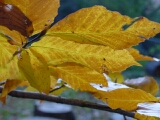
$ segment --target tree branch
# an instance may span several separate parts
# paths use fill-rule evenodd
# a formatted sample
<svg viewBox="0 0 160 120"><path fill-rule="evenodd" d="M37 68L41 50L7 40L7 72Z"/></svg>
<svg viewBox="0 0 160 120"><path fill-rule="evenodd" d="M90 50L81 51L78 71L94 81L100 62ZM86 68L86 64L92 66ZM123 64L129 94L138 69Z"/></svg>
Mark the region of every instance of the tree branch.
<svg viewBox="0 0 160 120"><path fill-rule="evenodd" d="M72 105L76 106L85 107L101 110L106 111L107 111L115 113L117 113L130 117L134 118L134 114L136 113L133 112L129 112L119 109L114 110L107 106L108 105L94 103L94 102L85 101L76 99L69 99L61 97L53 96L54 95L49 95L41 94L37 92L25 92L17 90L15 90L11 91L8 95L13 97L24 98L32 99L43 100L53 102ZM0 87L0 93L2 92L3 88L4 87Z"/></svg>

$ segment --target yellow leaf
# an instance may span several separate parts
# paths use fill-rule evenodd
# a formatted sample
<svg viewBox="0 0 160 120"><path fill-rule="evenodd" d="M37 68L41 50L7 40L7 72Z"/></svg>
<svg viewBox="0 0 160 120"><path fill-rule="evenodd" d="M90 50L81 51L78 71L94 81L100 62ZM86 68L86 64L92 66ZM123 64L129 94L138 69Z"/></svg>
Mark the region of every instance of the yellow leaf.
<svg viewBox="0 0 160 120"><path fill-rule="evenodd" d="M75 43L75 42L63 40L61 38L57 37L50 36L46 36L41 39L41 40L37 42L32 44L30 49L33 49L44 57L48 63L52 61L56 61L56 62L55 66L57 63L61 64L65 62L73 62L84 65L85 66L95 70L101 73L105 71L116 72L120 72L133 65L139 65L141 64L137 63L129 53L127 50L114 50L109 47L105 46L94 45L86 44ZM58 61L55 60L59 59L58 60ZM52 65L54 64L53 62Z"/></svg>
<svg viewBox="0 0 160 120"><path fill-rule="evenodd" d="M47 35L60 37L63 39L70 40L81 43L85 43L102 45L106 45L114 49L120 49L129 48L134 45L136 45L140 42L144 41L144 40L154 36L158 33L160 32L160 24L150 21L146 18L141 17L139 18L132 19L126 16L121 15L117 12L113 12L108 10L106 10L106 8L102 6L96 6L88 8L84 8L76 12L69 15L65 18L53 26L47 33ZM125 29L124 28L125 26L129 27Z"/></svg>
<svg viewBox="0 0 160 120"><path fill-rule="evenodd" d="M41 31L45 28L45 25L50 25L54 20L54 19L57 14L58 9L59 5L59 0L5 0L5 3L14 5L18 7L32 22L34 29L33 35L34 34L35 34Z"/></svg>
<svg viewBox="0 0 160 120"><path fill-rule="evenodd" d="M0 99L3 103L4 105L6 102L6 97L8 93L16 88L18 88L16 87L22 83L22 81L18 80L11 80L7 79L3 89L2 92L1 97L0 95Z"/></svg>
<svg viewBox="0 0 160 120"><path fill-rule="evenodd" d="M58 78L58 74L52 66L48 66L49 68L50 76L51 86L49 87L54 88L57 82Z"/></svg>
<svg viewBox="0 0 160 120"><path fill-rule="evenodd" d="M145 91L138 89L126 88L122 88L120 89L116 89L109 92L101 91L96 91L98 92L93 94L95 97L100 99L107 103L112 109L118 109L118 108L129 111L132 111L137 109L137 105L138 103L149 102L154 102L158 101L158 99L150 94L145 92Z"/></svg>
<svg viewBox="0 0 160 120"><path fill-rule="evenodd" d="M151 95L156 95L157 94L159 90L159 86L155 79L153 77L149 77L145 76L147 77L142 77L134 79L126 80L122 83L130 87L132 87L137 89L141 89L147 92L153 94Z"/></svg>
<svg viewBox="0 0 160 120"><path fill-rule="evenodd" d="M108 75L111 79L112 81L117 83L121 83L125 80L124 79L121 73L113 73L109 72Z"/></svg>
<svg viewBox="0 0 160 120"><path fill-rule="evenodd" d="M140 54L139 51L133 48L129 48L128 50L135 60L139 61L144 60L154 61L153 60L153 58L151 57Z"/></svg>
<svg viewBox="0 0 160 120"><path fill-rule="evenodd" d="M139 120L159 120L159 119L154 117L148 116L141 114L140 114L136 112L134 117Z"/></svg>
<svg viewBox="0 0 160 120"><path fill-rule="evenodd" d="M16 80L8 80L10 79L6 80L6 82L2 91L1 97L5 97L9 92L13 90L24 81Z"/></svg>
<svg viewBox="0 0 160 120"><path fill-rule="evenodd" d="M69 88L64 85L60 86L56 86L50 93L50 94L55 95L57 96L61 94L65 91L69 89Z"/></svg>
<svg viewBox="0 0 160 120"><path fill-rule="evenodd" d="M18 47L14 45L12 45L8 42L6 37L4 35L0 34L0 56L4 56L2 57L0 57L0 67L2 67L6 66L7 62L8 64L9 62L12 58L14 53L18 50Z"/></svg>
<svg viewBox="0 0 160 120"><path fill-rule="evenodd" d="M18 55L13 56L18 50L18 46L12 45L8 42L7 43L7 38L5 38L1 33L0 36L0 57L1 55L0 60L0 81L2 81L6 79L12 79L21 80L25 80L25 78L19 73L19 69L17 65L18 57Z"/></svg>
<svg viewBox="0 0 160 120"><path fill-rule="evenodd" d="M50 76L48 67L43 57L39 54L34 51L32 51L28 49L27 51L22 51L21 55L21 59L18 61L19 69L20 67L20 72L22 72L22 73L27 79L32 87L36 88L38 91L43 92L47 94L49 93L50 87Z"/></svg>
<svg viewBox="0 0 160 120"><path fill-rule="evenodd" d="M38 90L30 86L27 86L24 90L24 91L29 92L38 92Z"/></svg>
<svg viewBox="0 0 160 120"><path fill-rule="evenodd" d="M0 32L7 36L11 37L10 38L9 40L11 41L13 45L20 45L18 46L22 45L22 44L27 42L26 38L18 32L14 30L12 30L12 31L7 28L3 26L0 26Z"/></svg>
<svg viewBox="0 0 160 120"><path fill-rule="evenodd" d="M63 79L63 81L64 81L70 86L74 89L76 90L80 89L82 91L93 92L97 90L91 86L90 83L94 83L101 84L105 86L107 86L107 82L102 74L99 74L99 73L95 71L80 65L71 63L68 63L55 67L55 69L58 73L59 74L59 78Z"/></svg>

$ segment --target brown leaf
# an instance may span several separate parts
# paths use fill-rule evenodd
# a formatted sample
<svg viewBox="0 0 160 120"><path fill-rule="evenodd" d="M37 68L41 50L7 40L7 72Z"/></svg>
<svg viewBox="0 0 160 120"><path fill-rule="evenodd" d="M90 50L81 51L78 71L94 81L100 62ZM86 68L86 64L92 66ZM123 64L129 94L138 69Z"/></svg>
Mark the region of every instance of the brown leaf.
<svg viewBox="0 0 160 120"><path fill-rule="evenodd" d="M29 18L26 17L24 13L22 13L20 9L13 5L9 4L5 4L0 2L0 16L2 16L4 17L0 17L0 25L5 26L11 30L15 30L21 33L22 35L27 36L31 35L33 31L33 28L32 23L29 19Z"/></svg>
<svg viewBox="0 0 160 120"><path fill-rule="evenodd" d="M149 77L145 76L147 77L142 77L134 79L126 80L122 83L124 84L131 87L138 89L141 89L147 92L153 94L151 95L156 95L159 90L159 86L157 82L156 82L154 78L150 77Z"/></svg>
<svg viewBox="0 0 160 120"><path fill-rule="evenodd" d="M32 22L34 30L32 34L35 34L40 32L44 29L46 25L50 25L54 20L55 16L57 16L59 4L59 0L4 0L6 4L11 4L18 7Z"/></svg>

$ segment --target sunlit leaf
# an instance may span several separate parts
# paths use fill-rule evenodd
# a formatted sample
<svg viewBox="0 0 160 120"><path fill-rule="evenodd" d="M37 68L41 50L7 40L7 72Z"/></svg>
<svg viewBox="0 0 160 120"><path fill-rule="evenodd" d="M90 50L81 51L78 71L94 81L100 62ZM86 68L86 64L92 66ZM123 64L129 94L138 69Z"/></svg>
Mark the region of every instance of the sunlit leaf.
<svg viewBox="0 0 160 120"><path fill-rule="evenodd" d="M120 71L124 70L132 65L141 65L135 61L134 60L127 50L114 50L109 47L105 46L101 46L86 44L81 44L70 41L62 40L61 38L50 36L45 36L39 41L33 44L32 45L30 49L33 49L40 54L43 55L47 62L51 62L52 60L56 62L55 66L57 63L56 59L57 60L58 59L59 64L62 63L60 64L67 62L73 62L81 64L85 66L96 70L101 73L105 71L118 72L122 72ZM52 66L54 63L52 62Z"/></svg>
<svg viewBox="0 0 160 120"><path fill-rule="evenodd" d="M1 94L0 99L3 103L4 105L6 103L6 99L5 99L8 93L16 88L18 88L16 87L22 83L22 81L18 80L8 80L10 79L6 80L6 82L3 89Z"/></svg>
<svg viewBox="0 0 160 120"><path fill-rule="evenodd" d="M58 73L60 78L64 81L70 86L74 89L76 90L80 89L82 91L92 92L96 90L96 89L93 88L89 83L93 82L99 84L103 84L101 85L107 86L107 82L102 74L100 74L97 72L83 66L75 64L66 64L68 63L55 67L55 69Z"/></svg>
<svg viewBox="0 0 160 120"><path fill-rule="evenodd" d="M34 30L33 34L35 34L41 31L45 28L45 25L49 25L53 22L55 17L57 14L58 9L59 5L59 0L5 0L5 3L14 5L18 7L32 22L33 24Z"/></svg>
<svg viewBox="0 0 160 120"><path fill-rule="evenodd" d="M6 80L6 82L2 91L1 97L5 97L9 92L13 90L24 81L16 80L8 80L10 79Z"/></svg>
<svg viewBox="0 0 160 120"><path fill-rule="evenodd" d="M6 37L4 37L1 33L0 36L0 57L1 55L0 60L0 81L2 81L6 79L12 79L21 80L25 80L21 74L19 73L19 69L17 65L18 57L17 55L13 56L16 52L17 50L18 52L18 47L14 45L12 45L8 42Z"/></svg>
<svg viewBox="0 0 160 120"><path fill-rule="evenodd" d="M43 57L39 54L34 51L26 50L28 51L24 51L21 53L21 57L19 61L18 62L18 63L20 70L27 79L32 87L36 88L38 91L43 92L47 94L49 93L50 87L50 76L49 72L48 67Z"/></svg>
<svg viewBox="0 0 160 120"><path fill-rule="evenodd" d="M18 50L18 47L10 44L7 40L7 38L1 34L0 35L0 56L4 56L2 57L0 57L0 67L2 67L6 66L7 62L8 64L9 62L12 58L14 53Z"/></svg>
<svg viewBox="0 0 160 120"><path fill-rule="evenodd" d="M124 84L131 87L138 89L141 89L147 92L153 94L151 95L156 95L157 94L159 90L159 86L155 79L153 77L149 77L145 76L147 77L142 77L134 79L130 79L129 81L129 79L124 81L123 84Z"/></svg>
<svg viewBox="0 0 160 120"><path fill-rule="evenodd" d="M65 18L53 26L47 33L47 35L57 36L62 38L63 39L75 41L80 43L84 43L97 44L110 46L111 48L118 49L130 48L131 46L136 45L140 42L144 41L144 40L154 36L158 33L160 32L160 24L150 21L146 18L143 17L132 19L126 16L121 15L117 12L113 12L108 10L106 10L106 8L102 6L96 6L88 8L84 8L76 12L69 15Z"/></svg>
<svg viewBox="0 0 160 120"><path fill-rule="evenodd" d="M129 48L128 50L132 56L133 56L135 60L139 61L146 60L152 61L155 60L151 57L140 54L139 51L133 48Z"/></svg>
<svg viewBox="0 0 160 120"><path fill-rule="evenodd" d="M10 43L10 44L15 45L21 46L22 44L27 42L27 39L21 34L17 31L13 30L12 31L7 28L3 26L0 26L0 32L4 35L8 36L9 38L8 39Z"/></svg>
<svg viewBox="0 0 160 120"><path fill-rule="evenodd" d="M115 72L117 73L113 73L109 72L108 75L111 79L112 81L118 83L122 83L124 80L123 75L120 73Z"/></svg>
<svg viewBox="0 0 160 120"><path fill-rule="evenodd" d="M109 92L106 92L102 91L95 94L94 95L95 97L100 99L107 103L112 109L118 109L118 108L129 111L135 110L137 109L137 105L138 103L149 102L155 102L159 100L150 94L144 91L139 89L125 88L120 88L122 89L116 89Z"/></svg>

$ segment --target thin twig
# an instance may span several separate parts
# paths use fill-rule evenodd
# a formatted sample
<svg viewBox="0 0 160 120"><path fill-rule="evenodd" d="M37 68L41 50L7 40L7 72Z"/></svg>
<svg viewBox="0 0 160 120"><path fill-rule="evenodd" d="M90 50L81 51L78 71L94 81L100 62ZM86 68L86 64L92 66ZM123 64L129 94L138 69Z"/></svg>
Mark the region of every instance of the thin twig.
<svg viewBox="0 0 160 120"><path fill-rule="evenodd" d="M64 84L60 86L49 91L51 92L48 93L51 93L64 87L66 86Z"/></svg>
<svg viewBox="0 0 160 120"><path fill-rule="evenodd" d="M72 105L76 106L85 107L86 107L90 108L95 109L106 111L117 113L130 117L134 118L134 114L136 113L133 112L129 112L119 109L114 110L107 106L108 105L94 103L94 102L85 101L76 99L69 99L61 97L54 96L52 95L48 95L42 94L35 92L25 92L17 90L15 90L11 91L8 95L14 97L22 98L35 99L48 101L53 102ZM0 87L0 94L2 91L3 87Z"/></svg>

